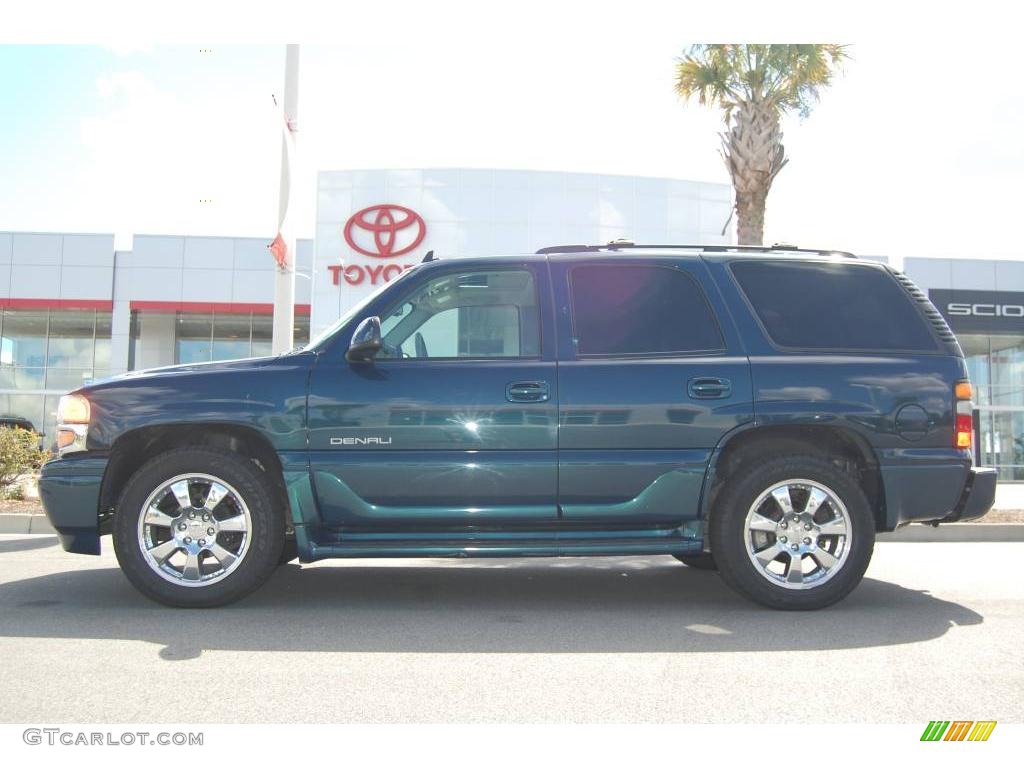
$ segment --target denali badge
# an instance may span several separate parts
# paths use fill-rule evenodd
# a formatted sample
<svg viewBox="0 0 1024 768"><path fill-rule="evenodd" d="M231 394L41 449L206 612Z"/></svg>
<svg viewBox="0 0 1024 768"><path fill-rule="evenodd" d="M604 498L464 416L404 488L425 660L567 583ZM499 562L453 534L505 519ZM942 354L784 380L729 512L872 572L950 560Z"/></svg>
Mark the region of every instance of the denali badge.
<svg viewBox="0 0 1024 768"><path fill-rule="evenodd" d="M329 443L333 446L370 445L376 445L383 446L390 445L392 441L391 437L331 437Z"/></svg>

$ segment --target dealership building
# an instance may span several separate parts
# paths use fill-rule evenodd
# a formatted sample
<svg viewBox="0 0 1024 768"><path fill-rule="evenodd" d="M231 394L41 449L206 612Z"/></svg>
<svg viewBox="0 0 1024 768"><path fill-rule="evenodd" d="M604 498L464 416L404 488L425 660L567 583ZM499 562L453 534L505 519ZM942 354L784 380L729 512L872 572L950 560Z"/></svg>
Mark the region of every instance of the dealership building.
<svg viewBox="0 0 1024 768"><path fill-rule="evenodd" d="M134 235L130 250L115 250L113 234L0 232L0 417L24 419L51 435L59 395L92 380L127 371L164 365L270 354L275 265L266 238ZM297 243L296 345L329 326L350 307L432 251L440 258L533 252L544 246L569 243L605 243L622 237L636 242L726 244L733 241L730 186L674 179L483 169L333 171L319 173L315 237ZM983 463L998 467L1001 482L1024 482L1024 261L907 258L902 269L927 292L956 333L968 359L979 415L979 453Z"/></svg>

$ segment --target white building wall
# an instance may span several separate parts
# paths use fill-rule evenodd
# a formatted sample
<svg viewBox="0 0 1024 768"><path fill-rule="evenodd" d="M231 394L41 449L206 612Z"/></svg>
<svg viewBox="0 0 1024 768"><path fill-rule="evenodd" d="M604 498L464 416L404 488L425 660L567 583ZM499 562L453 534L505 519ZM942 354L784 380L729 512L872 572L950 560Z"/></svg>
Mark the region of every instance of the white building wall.
<svg viewBox="0 0 1024 768"><path fill-rule="evenodd" d="M383 263L414 264L432 249L439 258L533 253L543 246L573 243L598 244L621 238L647 243L732 243L731 186L671 179L550 172L474 169L328 171L319 173L311 329L314 336L375 288L368 279L355 286L342 281L335 286L329 267L344 264L379 266ZM351 215L367 207L382 204L402 205L418 213L426 224L426 235L421 245L407 255L384 260L359 254L347 245L342 231Z"/></svg>
<svg viewBox="0 0 1024 768"><path fill-rule="evenodd" d="M66 300L110 300L114 266L113 235L87 234L20 233L0 233L0 291L3 298Z"/></svg>

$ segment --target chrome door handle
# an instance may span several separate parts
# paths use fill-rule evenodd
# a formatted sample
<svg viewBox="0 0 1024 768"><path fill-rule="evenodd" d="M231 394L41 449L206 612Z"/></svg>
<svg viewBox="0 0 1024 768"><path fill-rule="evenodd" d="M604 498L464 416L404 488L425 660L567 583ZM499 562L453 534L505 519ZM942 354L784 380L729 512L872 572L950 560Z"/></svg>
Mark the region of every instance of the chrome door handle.
<svg viewBox="0 0 1024 768"><path fill-rule="evenodd" d="M518 402L527 403L544 402L549 399L549 387L546 381L521 381L517 382L509 383L506 388L506 399L510 402Z"/></svg>
<svg viewBox="0 0 1024 768"><path fill-rule="evenodd" d="M731 384L728 379L713 377L699 377L688 380L687 391L690 397L697 399L720 399L729 397L731 394Z"/></svg>

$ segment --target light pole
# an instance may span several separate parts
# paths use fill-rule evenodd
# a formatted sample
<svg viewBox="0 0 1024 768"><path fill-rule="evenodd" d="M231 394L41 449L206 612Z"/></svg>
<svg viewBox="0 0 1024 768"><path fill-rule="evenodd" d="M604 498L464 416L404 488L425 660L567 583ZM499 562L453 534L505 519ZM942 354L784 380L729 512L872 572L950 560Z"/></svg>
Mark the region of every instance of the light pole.
<svg viewBox="0 0 1024 768"><path fill-rule="evenodd" d="M294 231L294 216L290 209L293 197L294 157L297 126L299 44L287 44L286 51L285 81L283 104L282 153L279 198L279 226L277 236L270 247L277 263L275 275L272 343L272 353L276 355L289 351L294 346L294 309L296 242Z"/></svg>

